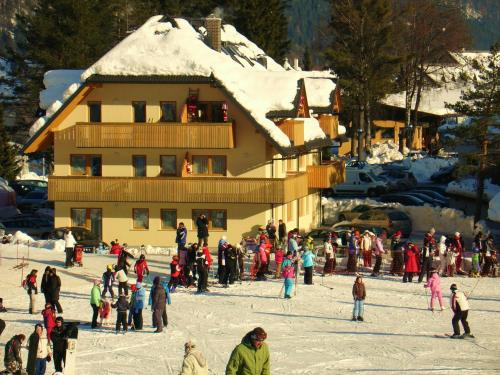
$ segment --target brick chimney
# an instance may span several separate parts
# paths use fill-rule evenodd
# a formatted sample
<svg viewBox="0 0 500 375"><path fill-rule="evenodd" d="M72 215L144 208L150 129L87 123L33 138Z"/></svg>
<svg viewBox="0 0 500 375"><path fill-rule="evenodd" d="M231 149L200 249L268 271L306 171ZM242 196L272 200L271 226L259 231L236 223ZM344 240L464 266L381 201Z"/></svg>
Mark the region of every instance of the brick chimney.
<svg viewBox="0 0 500 375"><path fill-rule="evenodd" d="M205 19L205 27L207 31L208 42L211 48L219 52L221 51L221 19L211 15Z"/></svg>

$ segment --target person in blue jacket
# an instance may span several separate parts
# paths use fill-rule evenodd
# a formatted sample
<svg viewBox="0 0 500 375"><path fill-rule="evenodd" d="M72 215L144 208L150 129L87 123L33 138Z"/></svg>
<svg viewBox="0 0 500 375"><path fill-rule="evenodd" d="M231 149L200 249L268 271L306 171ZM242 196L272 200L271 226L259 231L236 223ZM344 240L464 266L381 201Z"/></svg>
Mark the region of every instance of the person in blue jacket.
<svg viewBox="0 0 500 375"><path fill-rule="evenodd" d="M178 251L177 255L179 256L180 254L180 250L185 247L187 239L187 229L184 224L183 222L180 222L176 231L176 237L175 242L177 243L178 247Z"/></svg>
<svg viewBox="0 0 500 375"><path fill-rule="evenodd" d="M133 314L133 319L135 330L143 330L143 321L142 310L144 309L144 305L146 293L144 288L141 282L137 282L132 314Z"/></svg>
<svg viewBox="0 0 500 375"><path fill-rule="evenodd" d="M304 252L301 257L303 261L303 265L305 273L304 274L304 284L308 285L312 285L313 283L312 279L313 277L314 255L309 248L306 247Z"/></svg>

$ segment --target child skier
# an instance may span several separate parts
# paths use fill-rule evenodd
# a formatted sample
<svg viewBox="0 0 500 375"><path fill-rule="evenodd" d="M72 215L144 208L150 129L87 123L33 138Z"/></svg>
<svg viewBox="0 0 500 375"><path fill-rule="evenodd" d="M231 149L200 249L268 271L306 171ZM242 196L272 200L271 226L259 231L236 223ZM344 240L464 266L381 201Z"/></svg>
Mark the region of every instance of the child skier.
<svg viewBox="0 0 500 375"><path fill-rule="evenodd" d="M304 271L304 284L308 285L312 285L313 283L313 274L314 260L315 256L310 249L310 246L306 246L305 251L302 255L301 257L303 261Z"/></svg>
<svg viewBox="0 0 500 375"><path fill-rule="evenodd" d="M55 312L51 304L47 303L45 306L45 308L41 313L43 317L44 322L44 326L46 330L47 334L47 337L50 342L50 338L52 330L55 326L55 318L56 320Z"/></svg>
<svg viewBox="0 0 500 375"><path fill-rule="evenodd" d="M456 284L453 284L449 287L452 293L450 297L450 305L454 315L452 320L452 324L454 333L449 337L455 339L460 338L474 338L470 331L470 328L467 321L468 313L470 307L466 296L463 292L459 291ZM460 320L465 332L463 335L460 335L460 329L458 323Z"/></svg>
<svg viewBox="0 0 500 375"><path fill-rule="evenodd" d="M179 283L179 281L181 269L180 265L178 263L179 257L176 255L174 255L170 264L171 273L170 278L168 285L171 293L175 292L176 289Z"/></svg>
<svg viewBox="0 0 500 375"><path fill-rule="evenodd" d="M294 277L295 277L294 272L295 268L294 267L294 262L293 255L292 251L288 251L285 259L282 264L283 270L282 275L284 279L284 285L285 291L284 298L291 298L291 295L293 287Z"/></svg>
<svg viewBox="0 0 500 375"><path fill-rule="evenodd" d="M457 255L457 251L454 246L451 244L447 246L447 251L446 255L447 259L447 276L452 277L454 277L456 268L456 263L455 265Z"/></svg>
<svg viewBox="0 0 500 375"><path fill-rule="evenodd" d="M403 278L403 283L410 282L411 284L414 274L418 274L420 270L419 265L419 258L420 252L417 246L413 242L409 241L405 247L405 272Z"/></svg>
<svg viewBox="0 0 500 375"><path fill-rule="evenodd" d="M198 278L197 293L208 292L207 286L208 274L208 262L205 254L202 249L198 249L196 256L196 263Z"/></svg>
<svg viewBox="0 0 500 375"><path fill-rule="evenodd" d="M34 269L27 276L25 282L25 287L30 298L29 313L30 314L35 314L36 312L36 295L38 294L37 283L37 271L38 270Z"/></svg>
<svg viewBox="0 0 500 375"><path fill-rule="evenodd" d="M480 253L481 249L477 246L474 243L472 250L472 256L471 258L472 262L472 266L470 272L470 277L479 277L480 271L480 265L479 261L480 257Z"/></svg>
<svg viewBox="0 0 500 375"><path fill-rule="evenodd" d="M284 252L281 246L278 246L275 252L275 260L276 266L275 277L276 279L281 278L281 273L282 265L284 258Z"/></svg>
<svg viewBox="0 0 500 375"><path fill-rule="evenodd" d="M134 270L137 276L137 282L142 282L144 275L149 275L149 270L147 262L143 253L134 265Z"/></svg>
<svg viewBox="0 0 500 375"><path fill-rule="evenodd" d="M366 291L364 283L363 284L362 276L357 276L355 282L353 286L352 293L354 300L354 304L352 321L363 321L364 303L366 296Z"/></svg>
<svg viewBox="0 0 500 375"><path fill-rule="evenodd" d="M127 300L127 296L122 292L119 297L116 303L112 304L112 307L117 309L117 316L115 330L116 335L120 330L120 325L123 329L124 333L128 332L127 323L127 312L129 308L129 304Z"/></svg>
<svg viewBox="0 0 500 375"><path fill-rule="evenodd" d="M107 267L106 271L103 273L102 278L103 291L101 297L105 297L108 290L111 295L112 299L114 299L113 284L115 277L113 271L112 272L113 267L110 263Z"/></svg>
<svg viewBox="0 0 500 375"><path fill-rule="evenodd" d="M438 246L438 253L440 261L439 266L437 271L442 275L440 276L446 276L447 268L447 261L446 252L447 248L446 243L447 238L443 235L440 238Z"/></svg>
<svg viewBox="0 0 500 375"><path fill-rule="evenodd" d="M106 297L101 297L101 302L99 307L99 311L100 325L103 326L108 326L110 322L111 305L109 301Z"/></svg>
<svg viewBox="0 0 500 375"><path fill-rule="evenodd" d="M439 275L436 269L432 267L431 272L431 276L427 282L424 286L426 288L430 288L431 292L430 310L434 312L434 299L437 298L439 302L441 310L442 312L445 308L443 302Z"/></svg>

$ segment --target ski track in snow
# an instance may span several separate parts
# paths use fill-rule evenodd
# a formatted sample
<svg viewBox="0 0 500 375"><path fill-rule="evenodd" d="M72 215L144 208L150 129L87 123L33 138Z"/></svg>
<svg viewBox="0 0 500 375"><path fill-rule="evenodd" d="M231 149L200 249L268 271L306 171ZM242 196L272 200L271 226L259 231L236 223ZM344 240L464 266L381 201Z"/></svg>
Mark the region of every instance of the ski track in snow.
<svg viewBox="0 0 500 375"><path fill-rule="evenodd" d="M172 296L172 305L167 306L169 325L163 334L153 334L150 308L143 310L145 331L115 335L114 330L114 310L108 327L92 330L86 325L80 326L77 354L78 375L124 375L142 373L175 375L179 373L183 356L183 344L189 338L194 338L207 358L211 374L224 374L225 366L233 348L250 329L261 325L268 333L272 374L420 374L499 374L500 328L496 322L500 316L499 279L481 278L470 299L469 321L476 340L445 340L433 336L451 332L451 311L430 313L427 309L429 295L424 292L423 284L402 284L400 277L366 278L367 298L365 304L365 322L351 322L353 276L337 275L324 278L314 276L314 286L304 286L300 276L297 295L289 300L277 297L283 280L237 283L227 289L214 285L209 287L211 293L195 296L196 289L178 289ZM115 257L84 254L84 268L62 269L64 253L32 248L28 269L39 269L38 285L45 265L56 266L62 281L61 301L66 319L78 319L87 323L91 317L89 298L92 279L101 276L107 265L115 261ZM9 311L0 315L8 325L0 339L1 347L15 334L22 333L29 335L41 315L27 315L28 297L20 285L22 271L11 269L16 263L16 248L0 244L2 297ZM441 282L446 306L448 306L448 286L454 281L466 292L475 287L477 280L465 278L443 278ZM148 256L153 274L164 274L169 260L166 256ZM38 310L43 306L43 295L38 294ZM47 374L52 372L53 364L49 364ZM26 364L27 351L22 352Z"/></svg>

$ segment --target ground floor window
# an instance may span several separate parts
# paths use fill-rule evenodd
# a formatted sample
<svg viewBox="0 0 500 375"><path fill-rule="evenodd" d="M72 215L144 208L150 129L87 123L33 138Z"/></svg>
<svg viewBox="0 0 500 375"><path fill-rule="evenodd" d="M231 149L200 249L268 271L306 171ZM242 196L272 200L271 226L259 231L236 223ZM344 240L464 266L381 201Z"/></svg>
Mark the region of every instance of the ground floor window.
<svg viewBox="0 0 500 375"><path fill-rule="evenodd" d="M82 227L87 229L100 239L102 238L102 210L99 208L71 208L71 217L72 227Z"/></svg>
<svg viewBox="0 0 500 375"><path fill-rule="evenodd" d="M196 220L202 213L207 217L209 224L209 230L227 230L227 210L221 209L197 209L192 211L193 225L193 229L196 229Z"/></svg>
<svg viewBox="0 0 500 375"><path fill-rule="evenodd" d="M161 220L161 229L165 230L172 229L176 229L177 225L177 211L174 209L161 209L161 214L160 212Z"/></svg>
<svg viewBox="0 0 500 375"><path fill-rule="evenodd" d="M142 230L148 230L149 228L149 209L145 208L135 208L132 210L133 224L133 229Z"/></svg>

